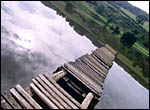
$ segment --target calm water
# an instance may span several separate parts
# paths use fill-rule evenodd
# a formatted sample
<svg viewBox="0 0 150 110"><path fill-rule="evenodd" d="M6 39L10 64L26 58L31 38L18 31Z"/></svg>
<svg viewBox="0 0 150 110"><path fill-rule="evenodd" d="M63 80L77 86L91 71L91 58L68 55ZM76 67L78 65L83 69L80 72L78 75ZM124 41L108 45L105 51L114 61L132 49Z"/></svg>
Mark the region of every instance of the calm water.
<svg viewBox="0 0 150 110"><path fill-rule="evenodd" d="M89 53L96 48L91 41L86 38L85 36L81 36L75 32L68 22L66 22L64 18L56 14L56 11L46 7L40 2L22 2L16 1L18 2L2 2L1 5L1 66L1 93L13 87L18 83L25 87L30 83L32 78L41 73L46 72L50 74L59 66L69 61L73 61L77 58L87 53ZM149 91L143 87L137 82L127 73L118 65L114 61L114 63L105 81L103 93L100 101L95 108L149 108Z"/></svg>

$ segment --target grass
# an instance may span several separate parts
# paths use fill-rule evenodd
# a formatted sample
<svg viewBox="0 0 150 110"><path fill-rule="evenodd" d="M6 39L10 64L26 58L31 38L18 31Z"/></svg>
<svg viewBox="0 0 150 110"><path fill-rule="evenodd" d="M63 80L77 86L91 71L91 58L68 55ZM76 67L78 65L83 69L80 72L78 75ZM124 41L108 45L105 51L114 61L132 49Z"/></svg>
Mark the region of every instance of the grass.
<svg viewBox="0 0 150 110"><path fill-rule="evenodd" d="M149 32L149 22L145 22L142 26Z"/></svg>
<svg viewBox="0 0 150 110"><path fill-rule="evenodd" d="M128 69L129 68L132 70L138 75L147 83L149 83L149 78L145 78L142 73L140 68L138 66L134 67L132 62L126 57L123 55L119 53L117 54L117 58L121 60L121 62L123 62L127 67L128 65Z"/></svg>
<svg viewBox="0 0 150 110"><path fill-rule="evenodd" d="M138 50L138 51L142 53L148 57L149 57L149 51L145 49L145 48L140 45L141 44L136 42L133 46L134 48Z"/></svg>
<svg viewBox="0 0 150 110"><path fill-rule="evenodd" d="M121 10L129 16L134 20L136 21L136 15L135 15L127 10L124 9L120 7Z"/></svg>

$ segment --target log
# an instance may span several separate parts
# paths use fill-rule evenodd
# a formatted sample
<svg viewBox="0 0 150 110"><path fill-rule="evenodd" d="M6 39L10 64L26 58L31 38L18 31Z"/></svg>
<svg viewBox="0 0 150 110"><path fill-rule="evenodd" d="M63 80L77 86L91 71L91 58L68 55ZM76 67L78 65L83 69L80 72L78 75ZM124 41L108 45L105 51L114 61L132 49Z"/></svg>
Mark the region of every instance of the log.
<svg viewBox="0 0 150 110"><path fill-rule="evenodd" d="M2 94L2 96L9 105L14 109L22 109L22 108L11 95L8 94L8 92L4 92L4 94Z"/></svg>
<svg viewBox="0 0 150 110"><path fill-rule="evenodd" d="M33 108L21 95L13 88L11 89L10 90L11 94L16 98L23 107L23 108L28 109L33 109Z"/></svg>
<svg viewBox="0 0 150 110"><path fill-rule="evenodd" d="M49 75L45 73L44 75L56 88L60 91L69 99L77 106L80 107L81 104L78 102L69 94L60 86L52 79L48 76Z"/></svg>
<svg viewBox="0 0 150 110"><path fill-rule="evenodd" d="M68 99L68 98L61 93L58 89L56 89L54 85L47 80L44 76L40 74L39 76L51 89L60 97L72 108L74 109L78 109L79 108L75 105L69 100Z"/></svg>
<svg viewBox="0 0 150 110"><path fill-rule="evenodd" d="M111 51L115 56L117 53L110 45L106 44L105 43L105 47Z"/></svg>
<svg viewBox="0 0 150 110"><path fill-rule="evenodd" d="M93 93L88 93L88 94L84 100L83 101L81 105L81 108L84 109L88 109L88 107L94 97Z"/></svg>
<svg viewBox="0 0 150 110"><path fill-rule="evenodd" d="M58 95L50 89L47 85L48 84L46 84L38 77L34 78L46 89L46 91L54 97L65 109L72 109L59 97L58 96Z"/></svg>
<svg viewBox="0 0 150 110"><path fill-rule="evenodd" d="M32 82L41 90L43 94L47 96L50 100L51 101L60 109L64 109L64 108L59 102L55 100L55 98L50 95L38 82L34 79L32 79Z"/></svg>
<svg viewBox="0 0 150 110"><path fill-rule="evenodd" d="M66 72L60 71L62 72L54 73L58 75L54 75L56 76L52 78L56 81L57 81L66 75Z"/></svg>
<svg viewBox="0 0 150 110"><path fill-rule="evenodd" d="M79 72L78 73L76 69L75 71L75 67L74 69L71 65L67 64L64 64L64 69L75 77L80 81L82 82L80 83L82 83L96 94L99 96L100 96L101 92L100 90L96 90L96 88L92 86L89 82L90 81L86 81L82 76L78 74Z"/></svg>
<svg viewBox="0 0 150 110"><path fill-rule="evenodd" d="M36 109L42 109L42 108L30 95L26 93L24 89L18 84L17 86L16 84L16 90L21 94L22 94L25 99Z"/></svg>

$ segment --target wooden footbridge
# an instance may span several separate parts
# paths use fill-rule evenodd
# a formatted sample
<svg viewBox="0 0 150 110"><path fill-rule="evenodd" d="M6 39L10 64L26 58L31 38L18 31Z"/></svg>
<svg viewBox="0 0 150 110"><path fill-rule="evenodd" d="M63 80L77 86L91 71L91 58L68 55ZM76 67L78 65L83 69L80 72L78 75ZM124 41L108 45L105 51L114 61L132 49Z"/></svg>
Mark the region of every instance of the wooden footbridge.
<svg viewBox="0 0 150 110"><path fill-rule="evenodd" d="M90 54L87 54L75 60L75 62L71 62L67 63L62 66L57 68L55 72L51 75L46 74L48 73L41 74L34 78L30 84L29 87L25 88L21 87L19 84L14 87L7 92L5 92L1 95L3 99L1 102L1 109L46 109L89 109L94 108L94 107L97 103L102 93L103 85L108 72L112 65L116 54L116 51L113 49L107 44L97 49Z"/></svg>

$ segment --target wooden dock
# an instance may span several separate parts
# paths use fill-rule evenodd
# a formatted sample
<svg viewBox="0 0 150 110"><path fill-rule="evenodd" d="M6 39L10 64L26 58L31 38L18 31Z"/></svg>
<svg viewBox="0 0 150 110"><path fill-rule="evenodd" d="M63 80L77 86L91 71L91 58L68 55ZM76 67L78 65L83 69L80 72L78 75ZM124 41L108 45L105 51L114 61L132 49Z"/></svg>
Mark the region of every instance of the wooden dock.
<svg viewBox="0 0 150 110"><path fill-rule="evenodd" d="M14 87L7 92L5 92L1 95L3 99L1 102L1 109L89 109L94 108L98 101L101 96L103 88L104 81L106 77L108 72L112 65L116 54L117 54L115 50L111 48L108 44L107 44L99 48L98 48L90 53L92 54L87 54L77 59L73 62L66 63L62 66L57 68L55 72L51 75L46 74L48 73L41 74L34 78L27 88L24 88L20 85L19 84Z"/></svg>

